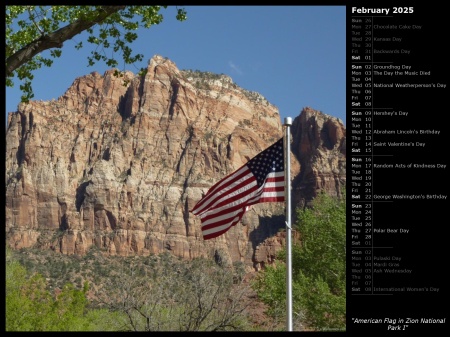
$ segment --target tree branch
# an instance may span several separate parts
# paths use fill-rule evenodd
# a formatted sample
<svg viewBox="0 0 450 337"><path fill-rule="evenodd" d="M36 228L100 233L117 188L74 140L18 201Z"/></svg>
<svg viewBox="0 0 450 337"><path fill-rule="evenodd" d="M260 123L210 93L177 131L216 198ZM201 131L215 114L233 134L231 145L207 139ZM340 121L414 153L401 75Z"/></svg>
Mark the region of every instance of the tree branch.
<svg viewBox="0 0 450 337"><path fill-rule="evenodd" d="M101 6L98 10L94 18L90 20L86 20L80 19L47 35L42 36L28 44L12 55L6 60L6 78L12 75L13 71L31 60L36 55L45 50L53 48L62 48L64 42L72 37L101 22L111 15L125 8L127 6Z"/></svg>

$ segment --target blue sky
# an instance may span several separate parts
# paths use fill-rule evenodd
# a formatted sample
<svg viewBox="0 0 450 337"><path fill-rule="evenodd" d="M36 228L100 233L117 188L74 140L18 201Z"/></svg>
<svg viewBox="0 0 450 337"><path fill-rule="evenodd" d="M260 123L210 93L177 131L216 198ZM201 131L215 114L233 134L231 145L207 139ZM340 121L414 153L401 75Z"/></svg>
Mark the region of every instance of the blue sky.
<svg viewBox="0 0 450 337"><path fill-rule="evenodd" d="M138 31L139 37L132 45L133 51L144 54L144 60L135 66L127 65L125 69L136 73L140 67L146 67L148 60L156 54L166 57L175 63L179 69L189 69L229 75L237 85L247 90L258 92L279 109L282 123L285 117L294 118L300 114L301 109L307 106L341 119L346 123L345 114L346 101L345 92L345 6L185 6L188 19L182 22L175 20L175 7L160 10L165 19L161 24L153 26L149 30L142 29ZM97 71L102 74L109 67L99 63L91 67L87 67L87 57L90 53L89 45L85 43L84 49L80 51L75 50L74 44L84 39L81 33L71 41L65 41L61 58L56 60L51 68L42 68L35 72L33 86L36 100L49 100L62 96L76 78ZM20 98L19 81L14 88L6 88L6 113L16 111Z"/></svg>

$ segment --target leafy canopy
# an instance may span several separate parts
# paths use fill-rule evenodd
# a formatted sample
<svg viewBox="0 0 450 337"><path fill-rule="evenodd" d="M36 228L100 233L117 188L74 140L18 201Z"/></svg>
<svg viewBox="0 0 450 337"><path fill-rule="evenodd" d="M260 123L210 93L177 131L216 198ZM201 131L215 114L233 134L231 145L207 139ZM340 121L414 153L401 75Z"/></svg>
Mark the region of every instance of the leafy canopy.
<svg viewBox="0 0 450 337"><path fill-rule="evenodd" d="M33 72L43 66L51 67L54 59L61 57L64 42L83 32L87 32L87 41L79 41L74 47L78 50L82 48L86 42L94 47L88 59L88 65L92 66L98 61L102 61L110 67L116 67L120 63L115 55L120 54L124 64L132 64L142 60L144 56L140 54L134 54L130 44L138 38L137 32L139 28L147 29L153 25L160 24L163 20L163 16L160 11L162 7L166 10L167 6L29 6L6 6L6 56L6 86L13 87L15 77L22 81L20 88L23 93L21 100L27 102L34 97L32 86ZM187 19L187 14L185 10L177 7L176 20L183 21ZM45 57L40 53L49 49L49 55ZM146 71L141 69L140 74ZM116 75L120 75L117 71Z"/></svg>
<svg viewBox="0 0 450 337"><path fill-rule="evenodd" d="M72 283L66 283L58 292L56 288L52 291L46 278L40 273L32 273L19 262L16 255L7 245L6 250L5 283L5 298L6 302L5 309L5 331L116 331L118 319L122 313L108 311L110 310L91 307L87 295L90 288L88 282L84 283L82 289L76 289Z"/></svg>

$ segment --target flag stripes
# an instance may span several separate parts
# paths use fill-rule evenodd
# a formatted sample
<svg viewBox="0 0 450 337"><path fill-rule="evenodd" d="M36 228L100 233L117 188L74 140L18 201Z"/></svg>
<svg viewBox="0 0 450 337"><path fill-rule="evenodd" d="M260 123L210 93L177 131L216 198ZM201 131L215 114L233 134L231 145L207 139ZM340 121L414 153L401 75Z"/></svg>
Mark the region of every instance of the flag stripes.
<svg viewBox="0 0 450 337"><path fill-rule="evenodd" d="M280 140L256 156L238 170L218 182L211 187L206 194L195 206L191 211L195 215L200 217L202 224L202 232L204 240L210 239L221 235L239 222L251 205L264 202L280 202L284 201L285 188L284 175L283 139Z"/></svg>

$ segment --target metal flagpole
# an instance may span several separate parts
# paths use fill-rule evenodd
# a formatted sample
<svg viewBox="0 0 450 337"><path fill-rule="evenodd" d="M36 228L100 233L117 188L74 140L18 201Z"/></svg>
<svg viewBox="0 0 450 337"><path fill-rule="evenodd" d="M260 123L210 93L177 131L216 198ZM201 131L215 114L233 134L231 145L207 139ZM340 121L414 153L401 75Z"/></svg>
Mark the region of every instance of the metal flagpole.
<svg viewBox="0 0 450 337"><path fill-rule="evenodd" d="M292 124L292 117L286 117L284 121L285 131L284 143L285 173L285 185L286 229L286 265L287 273L286 275L287 313L286 327L287 331L293 331L292 316L292 277L291 240L291 194L290 163L290 127Z"/></svg>

